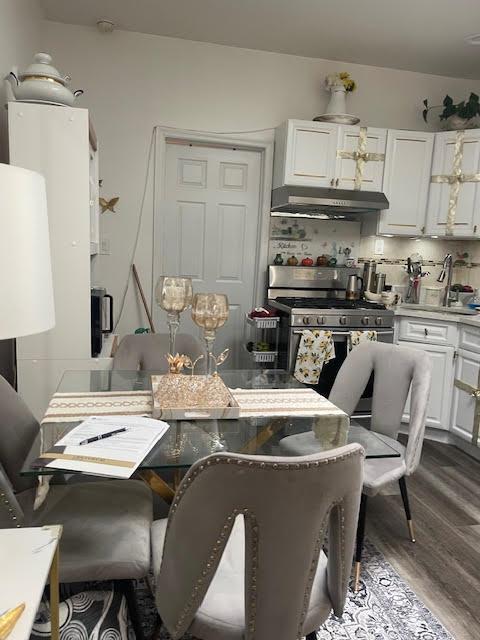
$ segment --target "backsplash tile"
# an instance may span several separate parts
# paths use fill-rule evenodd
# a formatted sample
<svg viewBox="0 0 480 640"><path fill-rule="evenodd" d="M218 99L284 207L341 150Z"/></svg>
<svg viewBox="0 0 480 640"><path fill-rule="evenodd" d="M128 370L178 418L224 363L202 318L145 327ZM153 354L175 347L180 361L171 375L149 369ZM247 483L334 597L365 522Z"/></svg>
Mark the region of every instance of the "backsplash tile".
<svg viewBox="0 0 480 640"><path fill-rule="evenodd" d="M458 266L454 268L453 282L472 286L474 289L480 288L480 241L474 240L465 241L461 240L393 238L383 237L384 245L384 255L375 255L374 251L376 236L361 237L361 223L354 222L285 218L271 217L269 248L269 264L273 264L276 255L280 252L285 264L289 256L295 255L299 262L306 257L311 257L315 261L319 255L336 256L339 265L344 264L346 256L344 252L346 247L361 269L365 259L374 259L378 263L377 272L385 272L387 284L407 284L408 279L405 269L407 258L414 253L418 253L422 256L425 270L431 273L423 279L423 284L434 284L440 272L444 257L448 253L452 253L456 261L465 260L465 266Z"/></svg>
<svg viewBox="0 0 480 640"><path fill-rule="evenodd" d="M440 272L444 257L448 253L452 253L456 261L464 260L466 265L454 267L453 282L480 288L480 242L474 240L470 241L435 239L384 238L384 255L375 255L374 250L376 237L363 237L360 241L359 264L366 259L374 259L378 264L377 270L386 273L387 284L407 284L408 278L405 269L407 257L414 253L419 253L423 258L424 270L431 274L422 279L424 284L434 284ZM465 252L469 256L464 256Z"/></svg>
<svg viewBox="0 0 480 640"><path fill-rule="evenodd" d="M446 253L452 253L456 261L465 260L465 266L458 266L454 268L453 282L472 286L474 289L480 288L480 241L447 240L439 239L382 238L384 242L384 255L375 255L374 250L376 237L361 237L361 224L356 222L325 221L271 217L269 248L269 264L273 264L276 255L280 253L285 264L290 256L295 255L299 262L306 257L311 257L315 261L319 255L336 256L339 265L343 265L348 255L356 260L360 268L366 259L375 259L378 264L377 272L385 272L387 284L407 284L408 279L405 269L407 257L414 253L418 253L422 256L425 270L431 273L423 279L423 284L434 284L439 274Z"/></svg>
<svg viewBox="0 0 480 640"><path fill-rule="evenodd" d="M288 258L293 255L297 258L299 263L303 258L310 257L315 261L318 256L324 255L337 258L337 265L342 265L347 257L357 260L360 254L360 223L354 222L321 221L308 219L297 219L277 217L272 217L270 227L269 254L269 264L273 264L276 255L280 252L285 265Z"/></svg>

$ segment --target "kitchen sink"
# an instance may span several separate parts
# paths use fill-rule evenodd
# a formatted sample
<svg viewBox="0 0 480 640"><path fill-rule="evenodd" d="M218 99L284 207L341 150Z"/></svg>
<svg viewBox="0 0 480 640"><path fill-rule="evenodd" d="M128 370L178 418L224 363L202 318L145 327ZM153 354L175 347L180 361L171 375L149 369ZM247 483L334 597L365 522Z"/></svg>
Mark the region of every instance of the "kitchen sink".
<svg viewBox="0 0 480 640"><path fill-rule="evenodd" d="M465 307L448 307L432 305L412 304L406 303L402 304L400 308L404 309L408 309L422 311L428 311L432 312L441 313L463 315L477 315L476 310Z"/></svg>

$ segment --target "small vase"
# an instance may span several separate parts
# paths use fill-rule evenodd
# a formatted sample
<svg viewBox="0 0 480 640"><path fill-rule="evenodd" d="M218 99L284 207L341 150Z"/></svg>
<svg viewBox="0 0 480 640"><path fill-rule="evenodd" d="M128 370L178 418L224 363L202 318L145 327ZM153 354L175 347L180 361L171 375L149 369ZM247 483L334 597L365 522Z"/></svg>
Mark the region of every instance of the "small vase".
<svg viewBox="0 0 480 640"><path fill-rule="evenodd" d="M478 128L479 124L478 120L476 118L466 119L454 114L446 119L445 124L446 129L455 131L458 130L463 130L467 129Z"/></svg>
<svg viewBox="0 0 480 640"><path fill-rule="evenodd" d="M326 112L324 113L329 114L338 115L347 113L346 102L346 88L342 85L333 85L330 89L331 93L331 97L327 106Z"/></svg>
<svg viewBox="0 0 480 640"><path fill-rule="evenodd" d="M277 253L274 259L273 264L278 266L283 265L283 259L281 254L279 253Z"/></svg>

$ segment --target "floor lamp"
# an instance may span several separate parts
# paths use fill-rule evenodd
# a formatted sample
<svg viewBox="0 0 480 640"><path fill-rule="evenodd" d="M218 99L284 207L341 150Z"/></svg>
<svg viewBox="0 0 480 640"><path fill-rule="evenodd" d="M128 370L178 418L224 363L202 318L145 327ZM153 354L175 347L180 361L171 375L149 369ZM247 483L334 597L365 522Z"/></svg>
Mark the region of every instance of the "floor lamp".
<svg viewBox="0 0 480 640"><path fill-rule="evenodd" d="M14 338L46 331L54 327L55 320L47 210L46 188L44 177L35 172L14 166L0 163L0 340Z"/></svg>

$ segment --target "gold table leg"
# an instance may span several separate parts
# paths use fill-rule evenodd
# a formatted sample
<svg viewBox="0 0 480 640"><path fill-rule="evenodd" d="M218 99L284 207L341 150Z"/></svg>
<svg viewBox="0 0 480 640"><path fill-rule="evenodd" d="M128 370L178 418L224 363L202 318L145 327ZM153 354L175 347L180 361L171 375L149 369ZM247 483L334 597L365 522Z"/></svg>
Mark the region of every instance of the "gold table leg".
<svg viewBox="0 0 480 640"><path fill-rule="evenodd" d="M163 498L167 503L172 504L175 493L173 489L155 472L151 470L144 470L139 473L139 475L143 480L152 490Z"/></svg>
<svg viewBox="0 0 480 640"><path fill-rule="evenodd" d="M286 425L286 418L275 418L271 423L266 426L243 446L240 453L251 454L255 454L260 446L266 443L277 432Z"/></svg>
<svg viewBox="0 0 480 640"><path fill-rule="evenodd" d="M51 640L59 640L59 541L58 541L50 569L50 607L51 629Z"/></svg>

